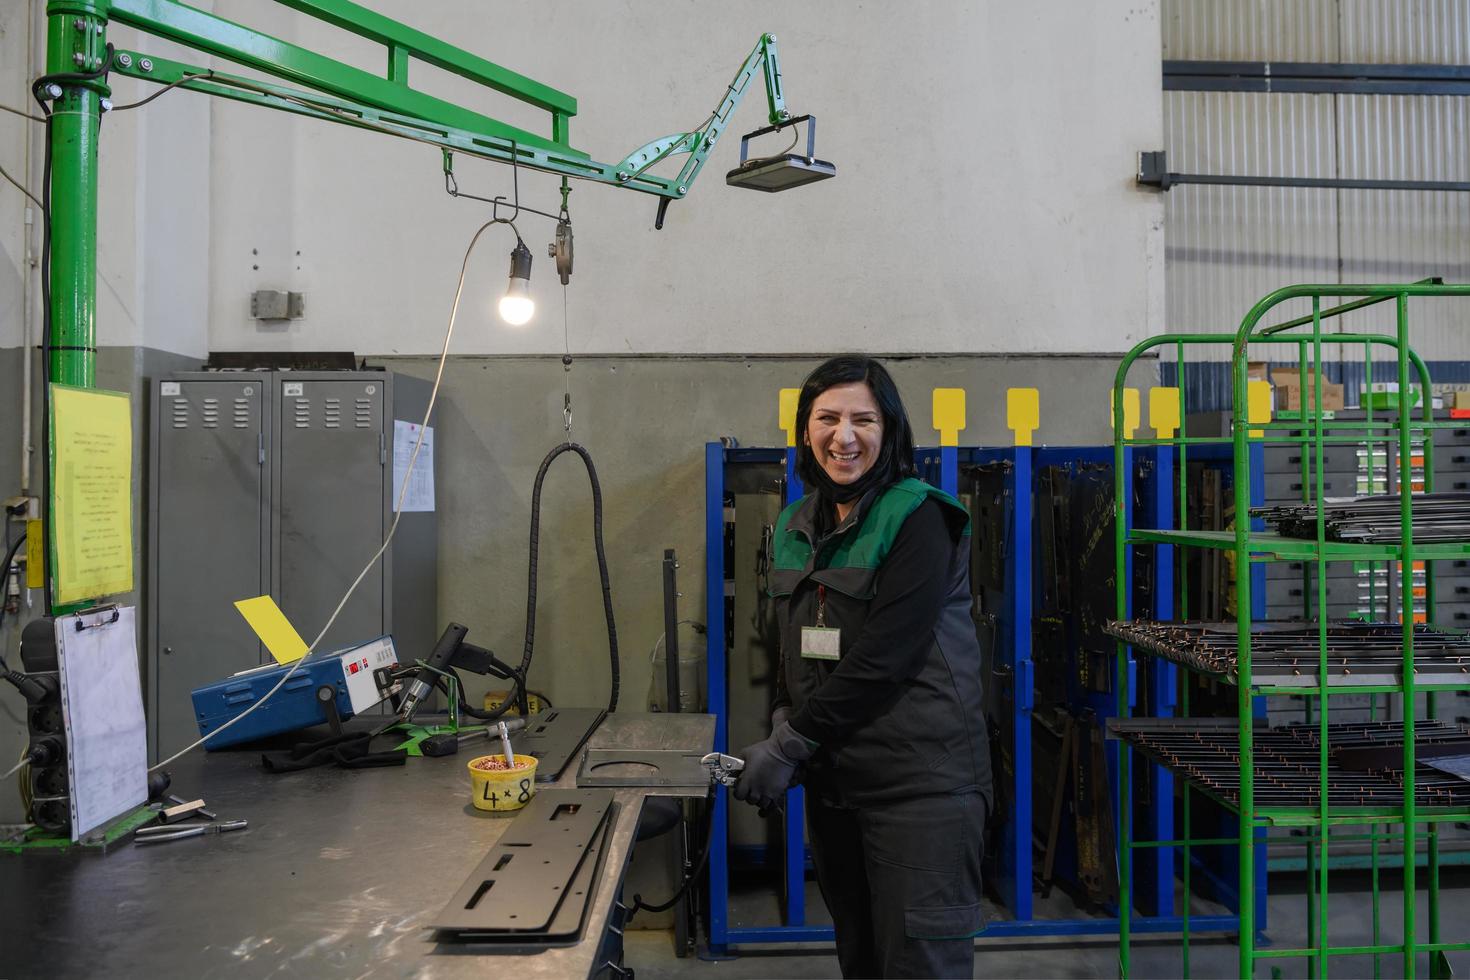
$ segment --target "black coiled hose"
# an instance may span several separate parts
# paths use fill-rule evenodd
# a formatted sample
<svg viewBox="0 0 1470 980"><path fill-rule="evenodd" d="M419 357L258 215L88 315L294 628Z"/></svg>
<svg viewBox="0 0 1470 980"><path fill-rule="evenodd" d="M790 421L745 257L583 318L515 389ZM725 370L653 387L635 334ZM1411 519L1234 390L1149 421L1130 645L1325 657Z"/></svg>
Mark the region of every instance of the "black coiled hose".
<svg viewBox="0 0 1470 980"><path fill-rule="evenodd" d="M579 444L568 442L553 448L543 460L536 476L533 491L529 543L528 587L525 641L523 657L519 667L519 675L526 678L533 656L537 601L537 580L541 494L545 477L552 463L561 455L568 452L576 453L583 461L589 478L593 497L594 537L608 636L611 678L611 690L607 709L610 713L616 710L620 685L620 672L616 629L611 597L610 583L603 538L602 495L594 464L587 450Z"/></svg>

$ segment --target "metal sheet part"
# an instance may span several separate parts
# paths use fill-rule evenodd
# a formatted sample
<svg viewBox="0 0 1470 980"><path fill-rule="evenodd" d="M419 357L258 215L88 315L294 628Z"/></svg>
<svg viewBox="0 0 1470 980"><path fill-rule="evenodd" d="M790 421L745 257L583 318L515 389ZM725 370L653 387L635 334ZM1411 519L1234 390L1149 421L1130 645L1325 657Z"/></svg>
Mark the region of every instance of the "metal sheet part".
<svg viewBox="0 0 1470 980"><path fill-rule="evenodd" d="M1107 633L1143 652L1237 683L1238 666L1237 627L1235 621L1173 623L1136 620L1108 622ZM1329 687L1400 684L1403 662L1403 628L1401 624L1335 620L1326 627L1326 664ZM1254 686L1317 688L1322 657L1317 627L1288 621L1258 621L1251 626L1251 673ZM1470 676L1470 637L1454 632L1417 624L1413 631L1415 679L1417 685L1464 685Z"/></svg>
<svg viewBox="0 0 1470 980"><path fill-rule="evenodd" d="M589 749L584 755L577 777L578 787L684 787L697 789L710 786L711 772L702 762L702 753L692 753L676 750L637 750L613 749ZM597 770L619 766L652 767L633 773Z"/></svg>
<svg viewBox="0 0 1470 980"><path fill-rule="evenodd" d="M541 790L517 815L496 846L491 849L432 924L435 929L456 933L472 933L481 938L546 933L572 890L571 884L603 833L613 799L610 792L579 790ZM576 916L578 929L582 918L580 910Z"/></svg>
<svg viewBox="0 0 1470 980"><path fill-rule="evenodd" d="M561 903L547 928L540 933L480 933L471 931L438 933L435 951L442 954L455 953L497 955L528 955L554 948L574 946L583 941L590 916L592 898L602 875L618 807L615 802L612 814L596 834L587 849L588 854L562 892L569 897Z"/></svg>
<svg viewBox="0 0 1470 980"><path fill-rule="evenodd" d="M1470 784L1470 755L1459 755L1450 757L1425 760L1425 764L1438 771L1458 778Z"/></svg>
<svg viewBox="0 0 1470 980"><path fill-rule="evenodd" d="M553 782L558 779L606 715L605 710L598 708L555 708L541 714L532 716L527 727L513 736L513 747L518 754L529 754L538 760L536 782L541 783Z"/></svg>
<svg viewBox="0 0 1470 980"><path fill-rule="evenodd" d="M1240 762L1237 721L1232 718L1113 719L1109 723L1109 734L1121 738L1161 764L1182 774L1189 782L1233 808L1240 805ZM1332 755L1325 772L1330 807L1401 806L1404 798L1402 762L1404 726L1399 722L1371 722L1328 725L1328 745ZM1321 789L1319 728L1315 723L1254 730L1254 801L1257 809L1318 808ZM1470 785L1421 763L1416 766L1415 791L1418 807L1470 807ZM1416 722L1415 739L1416 751L1433 751L1432 745L1466 744L1468 733L1458 726L1431 719ZM1341 759L1342 752L1370 748L1391 749L1399 763L1362 771L1346 768Z"/></svg>

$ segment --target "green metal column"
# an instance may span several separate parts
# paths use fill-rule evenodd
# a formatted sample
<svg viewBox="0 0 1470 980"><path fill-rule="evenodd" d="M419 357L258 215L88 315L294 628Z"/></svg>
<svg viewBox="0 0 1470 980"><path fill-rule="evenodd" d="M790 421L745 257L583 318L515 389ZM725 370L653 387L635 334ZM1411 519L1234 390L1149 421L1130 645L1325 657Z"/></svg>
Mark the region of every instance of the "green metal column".
<svg viewBox="0 0 1470 980"><path fill-rule="evenodd" d="M97 151L102 98L110 94L103 79L84 81L58 80L61 96L51 101L52 115L49 127L51 164L50 209L51 233L50 280L51 359L47 367L50 381L89 388L95 385L97 181ZM54 0L48 6L47 75L90 73L100 68L105 57L107 0Z"/></svg>

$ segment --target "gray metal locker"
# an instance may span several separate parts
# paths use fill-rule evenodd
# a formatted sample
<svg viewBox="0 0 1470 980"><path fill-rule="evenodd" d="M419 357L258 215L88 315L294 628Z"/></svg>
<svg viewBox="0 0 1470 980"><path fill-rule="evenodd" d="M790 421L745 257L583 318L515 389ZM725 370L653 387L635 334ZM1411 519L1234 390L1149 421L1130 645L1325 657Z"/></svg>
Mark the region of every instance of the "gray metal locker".
<svg viewBox="0 0 1470 980"><path fill-rule="evenodd" d="M420 424L430 391L428 383L381 370L331 372L274 371L175 375L154 383L148 618L152 752L157 759L198 738L189 694L196 687L269 659L232 606L235 600L270 593L307 644L321 631L344 592L382 543L392 518L394 420ZM367 573L318 648L334 650L392 633L402 663L427 656L437 635L437 513L405 512L392 545ZM416 468L433 464L425 455Z"/></svg>
<svg viewBox="0 0 1470 980"><path fill-rule="evenodd" d="M259 662L262 649L233 608L234 600L264 593L269 587L269 515L270 459L266 449L271 406L269 373L251 374L183 374L153 383L151 394L151 459L147 572L147 645L150 753L155 760L180 749L198 737L189 695L193 688Z"/></svg>
<svg viewBox="0 0 1470 980"><path fill-rule="evenodd" d="M384 425L387 375L376 371L323 374L294 372L277 376L272 506L273 594L285 614L309 644L319 634L342 595L381 544L387 529L391 475L389 460L391 423ZM389 579L375 562L319 646L324 650L360 643L391 630Z"/></svg>

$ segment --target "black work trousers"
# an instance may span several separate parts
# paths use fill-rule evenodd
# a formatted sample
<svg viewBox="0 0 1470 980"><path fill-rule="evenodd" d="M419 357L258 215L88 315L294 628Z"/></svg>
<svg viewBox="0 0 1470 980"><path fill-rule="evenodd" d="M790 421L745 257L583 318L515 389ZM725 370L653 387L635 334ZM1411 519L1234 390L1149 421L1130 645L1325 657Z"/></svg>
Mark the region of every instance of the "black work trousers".
<svg viewBox="0 0 1470 980"><path fill-rule="evenodd" d="M844 978L894 977L967 978L973 977L973 936L982 928L981 873L986 802L978 792L955 795L929 796L858 808L836 808L808 795L808 828L818 884L834 920L838 961Z"/></svg>

